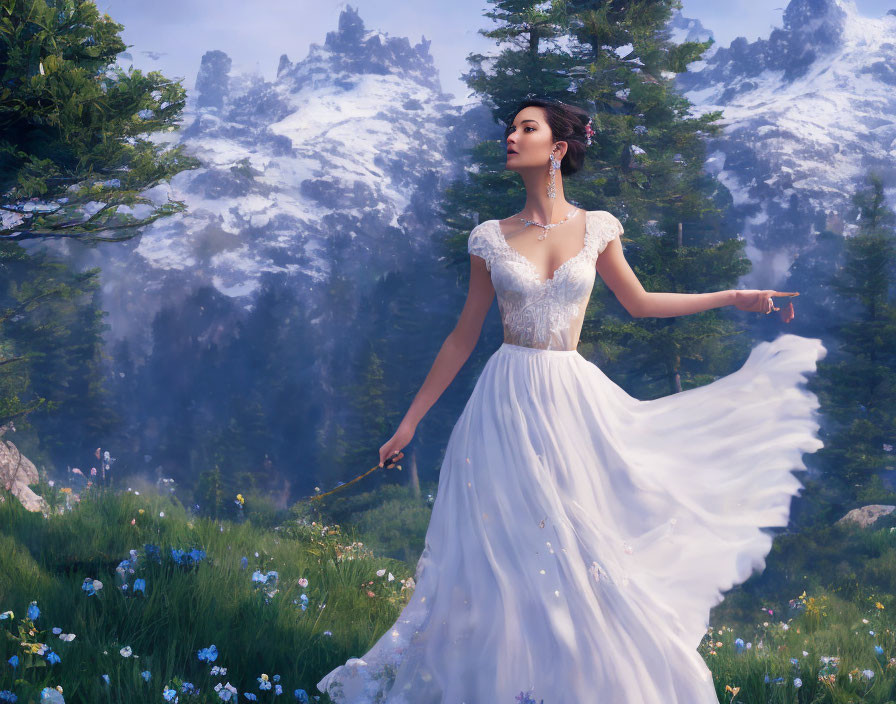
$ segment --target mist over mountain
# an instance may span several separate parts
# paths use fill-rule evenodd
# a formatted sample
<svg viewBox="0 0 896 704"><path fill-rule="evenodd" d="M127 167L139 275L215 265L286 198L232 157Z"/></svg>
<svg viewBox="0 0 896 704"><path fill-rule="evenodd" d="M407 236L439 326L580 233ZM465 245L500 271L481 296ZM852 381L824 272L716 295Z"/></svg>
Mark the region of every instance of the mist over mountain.
<svg viewBox="0 0 896 704"><path fill-rule="evenodd" d="M741 36L726 47L712 47L702 61L690 64L688 72L677 75L677 85L694 105L694 114L722 109L724 133L709 141L707 169L718 177L732 193L734 207L731 216L749 244L747 252L755 266L744 282L751 287L770 287L781 281L797 252L812 242L813 234L825 228L848 234L853 226L846 220L850 197L869 169L877 169L886 180L893 175L896 144L896 14L892 11L879 18L861 17L851 3L834 0L792 0L785 9L782 27L774 29L768 38L749 42ZM670 26L679 42L690 31L694 40L705 40L709 34L698 22L678 16Z"/></svg>
<svg viewBox="0 0 896 704"><path fill-rule="evenodd" d="M112 336L125 336L149 349L149 322L162 303L171 303L203 284L250 306L264 274L281 273L308 298L309 306L327 306L320 289L336 262L362 293L387 271L399 271L417 258L433 256L431 235L439 227L436 205L445 186L463 170L463 150L484 138L501 138L485 106L454 107L442 91L425 36L418 43L366 28L357 11L348 6L322 44L313 43L302 61L282 55L273 82L254 74L234 74L226 51L206 51L184 114L183 128L170 136L203 161L204 168L180 174L171 183L171 196L187 201L188 212L153 223L132 243L96 248L56 244L84 265L101 265ZM753 43L739 37L727 47L714 46L675 80L698 112L723 110L724 133L710 141L707 167L732 193L731 225L746 238L754 268L743 285L764 288L782 280L794 257L823 227L842 229L850 195L870 166L889 174L893 164L896 15L868 19L842 0L793 0L784 11L784 26ZM669 26L674 41L705 40L712 35L698 20L675 15ZM164 199L168 188L158 187L154 195Z"/></svg>
<svg viewBox="0 0 896 704"><path fill-rule="evenodd" d="M187 212L151 224L131 243L96 248L54 243L82 266L100 265L112 337L127 337L149 349L149 322L162 304L172 304L200 285L209 285L249 307L265 273L287 274L290 285L304 291L310 307L327 305L319 290L334 266L354 282L361 296L377 279L420 258L433 256L431 238L439 223L434 203L462 166L461 150L488 134L501 135L485 108L464 111L448 102L453 96L442 92L426 38L414 45L406 38L366 29L357 11L348 6L322 44L312 44L305 59L294 62L282 55L274 82L255 74L233 74L227 52L212 49L204 54L194 90L189 93L181 129L170 136L203 162L203 168L179 174L171 182L171 197L186 201ZM149 194L164 200L169 189L161 186Z"/></svg>

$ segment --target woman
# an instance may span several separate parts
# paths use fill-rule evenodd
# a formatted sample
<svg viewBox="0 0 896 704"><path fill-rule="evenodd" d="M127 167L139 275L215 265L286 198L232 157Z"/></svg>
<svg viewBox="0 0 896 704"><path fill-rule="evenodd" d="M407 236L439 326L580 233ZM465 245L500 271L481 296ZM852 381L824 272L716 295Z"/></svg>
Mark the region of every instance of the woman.
<svg viewBox="0 0 896 704"><path fill-rule="evenodd" d="M740 370L706 385L647 402L632 398L575 350L597 272L633 317L676 317L730 304L746 311L771 313L774 297L798 295L770 290L732 290L695 294L645 292L623 256L620 220L605 211L583 211L565 201L562 178L580 168L592 131L587 114L578 107L532 99L519 106L507 131L507 168L518 172L526 185L527 201L519 216L482 222L470 234L471 273L468 297L455 330L449 335L397 432L380 449L380 467L387 458L400 459L418 424L470 355L496 292L504 329L504 343L487 361L448 442L413 596L396 622L367 653L328 673L317 686L339 704L509 704L513 702L639 704L718 704L711 674L697 648L706 632L710 610L727 590L763 567L773 539L759 528L787 525L791 498L803 487L790 470L805 470L801 454L819 449L816 397L800 384L827 352L819 340L785 334L756 346ZM792 304L781 318L793 318Z"/></svg>

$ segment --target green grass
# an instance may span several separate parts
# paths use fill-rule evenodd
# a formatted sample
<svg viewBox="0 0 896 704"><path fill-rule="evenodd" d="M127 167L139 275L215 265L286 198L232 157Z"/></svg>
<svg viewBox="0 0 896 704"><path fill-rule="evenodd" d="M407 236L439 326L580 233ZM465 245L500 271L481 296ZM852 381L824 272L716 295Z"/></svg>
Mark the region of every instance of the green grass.
<svg viewBox="0 0 896 704"><path fill-rule="evenodd" d="M274 689L260 692L257 677L278 675L284 695L277 701L295 701L294 690L304 689L312 702L319 693L314 685L331 668L368 649L397 616L410 594L399 581L414 572L406 563L374 556L330 526L288 523L277 530L259 530L249 521L239 523L191 517L179 503L163 496L87 492L71 510L48 518L27 511L4 491L0 513L0 611L13 610L15 618L0 621L0 630L17 636L29 603L36 600L40 613L28 642L48 644L62 661L48 666L45 657L26 656L19 637L1 637L3 668L0 672L0 690L12 690L21 702L38 701L41 688L61 685L66 702L160 702L163 688L179 678L201 689L200 697L181 696L181 701L221 701L212 687L229 681L241 693L254 692L260 701L274 701ZM123 592L116 569L132 548L137 550L140 563L134 575L128 574L129 589ZM192 566L177 565L171 556L170 548L204 550L207 556ZM219 654L214 664L198 660L197 652L214 644ZM104 587L91 597L81 588L85 578L100 579ZM278 572L276 584L254 583L255 572ZM161 564L144 559L146 543L160 547ZM51 632L54 626L77 637L66 643ZM393 583L374 575L382 567L396 575ZM132 592L135 578L145 578L145 594ZM223 678L208 675L213 664L228 669ZM6 661L15 654L22 661L15 671ZM134 654L124 658L119 651L128 645ZM139 674L150 671L149 683ZM303 611L302 593L308 598Z"/></svg>
<svg viewBox="0 0 896 704"><path fill-rule="evenodd" d="M165 687L177 688L180 702L220 702L215 685L230 682L244 703L248 691L260 701L297 701L296 692L322 704L330 700L314 684L331 669L366 652L395 620L412 592L402 582L413 575L416 560L398 560L378 555L369 545L387 546L389 554L413 554L430 509L392 486L379 499L394 511L378 511L380 525L373 524L377 501L369 494L330 505L356 511L357 525L370 526L371 541L332 522L310 521L298 508L258 527L251 520L214 520L194 516L171 495L90 490L67 510L47 517L26 511L6 492L0 494L0 612L14 611L14 617L0 620L0 691L12 690L21 702L40 702L43 688L61 686L65 702L164 702ZM891 615L896 605L889 586L896 577L896 528L884 522L877 531L835 527L826 532L778 538L764 574L735 589L713 612L713 627L699 647L713 673L720 702L830 704L896 702L896 645ZM178 564L170 550L202 550L194 564ZM137 550L135 574L116 569ZM87 578L104 584L93 596L81 588ZM197 654L215 644L216 661L202 661ZM259 679L275 682L283 691L261 690ZM183 681L201 690L197 696L181 692ZM410 548L400 546L397 534L410 532ZM77 637L67 642L51 631L54 627ZM26 616L32 601L41 612L33 621ZM145 593L133 592L136 578L145 579ZM147 545L158 547L159 561L152 560ZM375 574L382 568L396 576L393 581ZM47 644L44 653L30 652L33 644ZM226 675L211 675L214 666L226 668ZM20 658L16 669L7 662L13 656ZM48 663L51 651L62 661ZM800 599L805 583L813 587ZM755 593L764 584L767 595Z"/></svg>

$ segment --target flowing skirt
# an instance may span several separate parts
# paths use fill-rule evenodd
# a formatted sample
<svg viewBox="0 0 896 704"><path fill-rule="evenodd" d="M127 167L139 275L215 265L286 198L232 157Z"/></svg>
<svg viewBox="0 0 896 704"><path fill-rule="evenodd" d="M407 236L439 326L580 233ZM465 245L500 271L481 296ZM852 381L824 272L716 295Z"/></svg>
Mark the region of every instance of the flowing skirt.
<svg viewBox="0 0 896 704"><path fill-rule="evenodd" d="M817 397L802 384L827 352L819 339L783 334L773 341L758 343L740 369L707 385L649 401L634 399L576 351L538 350L504 343L488 360L449 439L412 597L393 626L366 653L329 672L316 686L339 704L515 704L521 694L543 704L580 704L598 700L615 704L718 704L711 673L697 648L707 631L710 610L727 591L764 567L773 537L761 527L787 526L791 500L804 486L791 472L806 469L802 455L820 449Z"/></svg>

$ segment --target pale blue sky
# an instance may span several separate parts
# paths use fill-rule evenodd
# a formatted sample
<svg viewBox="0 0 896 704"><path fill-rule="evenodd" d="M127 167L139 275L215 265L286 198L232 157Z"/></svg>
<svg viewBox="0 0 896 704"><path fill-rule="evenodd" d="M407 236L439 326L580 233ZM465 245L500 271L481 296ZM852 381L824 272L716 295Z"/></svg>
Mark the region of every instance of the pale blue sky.
<svg viewBox="0 0 896 704"><path fill-rule="evenodd" d="M348 4L357 9L367 28L376 28L392 36L407 36L414 45L423 35L432 42L430 49L440 74L443 90L454 94L456 104L469 102L467 87L459 78L468 68L465 57L472 52L488 53L495 48L494 42L476 33L491 24L481 14L489 5L481 0L420 0L413 4L413 12L394 0L359 0L348 3L325 0L260 0L249 3L239 0L96 0L97 7L125 26L123 40L132 46L135 68L162 70L168 77L183 77L185 86L192 89L202 53L217 48L230 54L236 70L257 71L269 80L274 79L280 55L286 52L292 61L303 59L311 42L323 43L326 33L337 28L339 12ZM752 40L768 34L773 26L780 26L785 0L683 0L683 14L698 19L715 34L716 40L725 47L738 35ZM877 17L896 5L896 0L857 0L856 6L862 15ZM143 50L163 53L156 61L144 56Z"/></svg>

